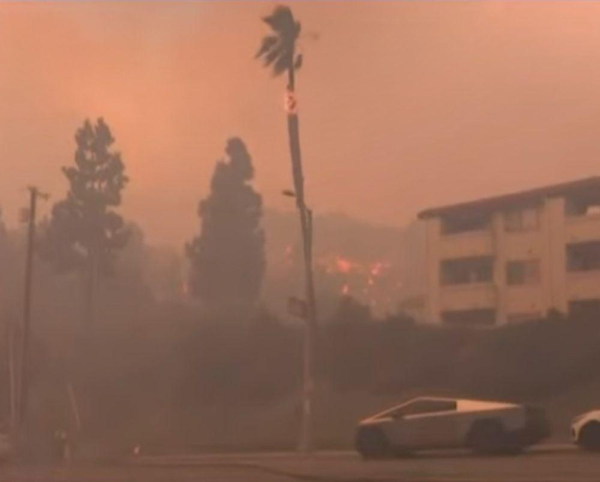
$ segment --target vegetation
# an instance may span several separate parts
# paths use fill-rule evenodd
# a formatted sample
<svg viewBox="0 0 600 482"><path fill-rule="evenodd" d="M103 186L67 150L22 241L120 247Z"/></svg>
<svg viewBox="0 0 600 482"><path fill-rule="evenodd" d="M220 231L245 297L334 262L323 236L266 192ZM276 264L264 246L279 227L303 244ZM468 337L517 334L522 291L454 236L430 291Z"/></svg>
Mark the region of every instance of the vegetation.
<svg viewBox="0 0 600 482"><path fill-rule="evenodd" d="M128 231L122 218L114 209L121 204L122 192L128 181L121 155L111 149L114 139L108 126L101 117L94 126L87 119L83 126L77 130L75 137L77 147L75 153L75 166L63 167L63 172L69 183L69 188L66 198L53 206L50 221L45 227L45 233L41 251L61 271L77 270L84 274L86 291L85 316L88 322L92 322L95 284L97 273L104 274L111 271L115 253L127 244Z"/></svg>
<svg viewBox="0 0 600 482"><path fill-rule="evenodd" d="M219 161L216 166L211 183L211 191L208 197L200 202L198 213L202 221L201 233L187 245L187 253L191 263L190 278L189 282L191 293L199 298L213 311L221 311L227 308L254 305L258 300L265 270L264 233L260 224L262 213L262 198L249 183L255 177L251 158L243 141L238 138L232 138L227 143L226 149L227 159Z"/></svg>
<svg viewBox="0 0 600 482"><path fill-rule="evenodd" d="M209 316L195 307L179 302L147 302L141 297L126 310L103 305L100 313L94 353L81 353L77 366L65 367L59 346L66 340L37 335L33 363L34 379L32 415L41 433L49 433L58 426L73 427L64 386L70 380L80 403L83 428L79 446L103 450L127 450L139 442L149 451L171 448L190 449L293 448L299 421L298 403L301 378L302 327L281 322L267 312L240 318ZM595 369L600 360L597 348L600 336L594 319L541 320L492 330L461 330L417 325L404 316L374 319L367 308L349 298L343 299L333 317L325 321L320 333L318 373L317 435L321 446L345 447L351 443L354 424L359 417L415 394L445 394L543 403L599 380Z"/></svg>
<svg viewBox="0 0 600 482"><path fill-rule="evenodd" d="M305 203L304 194L304 179L300 146L299 123L295 97L295 75L302 65L303 57L296 52L301 29L301 25L294 17L290 7L280 5L275 8L271 15L263 18L264 22L271 28L271 33L263 38L256 57L263 60L265 68L270 68L275 77L287 73L288 80L287 85L288 100L292 105L287 106L287 116L288 134L294 191L299 213L302 236L306 275L308 279L308 283L312 285L312 277L310 263L309 219L308 209ZM314 297L314 288L311 287L309 295ZM313 304L309 299L310 310Z"/></svg>

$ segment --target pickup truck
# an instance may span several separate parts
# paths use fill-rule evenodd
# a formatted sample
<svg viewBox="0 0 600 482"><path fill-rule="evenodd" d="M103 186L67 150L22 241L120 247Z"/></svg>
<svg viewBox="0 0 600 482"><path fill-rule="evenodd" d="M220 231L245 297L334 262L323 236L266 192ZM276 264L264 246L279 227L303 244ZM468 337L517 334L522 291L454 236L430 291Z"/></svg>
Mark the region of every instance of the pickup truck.
<svg viewBox="0 0 600 482"><path fill-rule="evenodd" d="M544 410L524 405L505 402L431 397L418 397L360 421L356 433L356 449L365 458L380 458L406 455L417 451L453 448L467 448L478 454L517 454L524 448L542 440L550 435L550 429Z"/></svg>

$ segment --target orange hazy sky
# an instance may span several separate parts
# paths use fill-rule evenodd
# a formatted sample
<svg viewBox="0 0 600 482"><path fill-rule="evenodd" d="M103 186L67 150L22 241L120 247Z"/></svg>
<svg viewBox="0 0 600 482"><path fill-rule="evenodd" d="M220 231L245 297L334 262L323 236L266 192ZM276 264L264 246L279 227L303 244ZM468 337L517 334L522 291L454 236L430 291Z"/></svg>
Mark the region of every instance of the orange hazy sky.
<svg viewBox="0 0 600 482"><path fill-rule="evenodd" d="M378 223L404 225L422 208L600 173L600 1L340 1L290 2L303 27L304 66L298 79L302 141L308 197L316 212L342 212ZM272 10L274 2L229 1L143 2L0 2L0 204L9 223L16 224L18 209L26 203L25 185L34 183L51 193L54 201L64 196L67 187L59 168L73 162L74 132L85 118L103 116L112 128L131 179L122 210L127 218L137 220L152 241L180 244L197 231L196 205L206 194L212 171L228 137L242 136L254 158L258 185L267 206L286 210L291 202L279 193L291 184L283 103L284 81L270 76L253 57L265 28L259 18Z"/></svg>

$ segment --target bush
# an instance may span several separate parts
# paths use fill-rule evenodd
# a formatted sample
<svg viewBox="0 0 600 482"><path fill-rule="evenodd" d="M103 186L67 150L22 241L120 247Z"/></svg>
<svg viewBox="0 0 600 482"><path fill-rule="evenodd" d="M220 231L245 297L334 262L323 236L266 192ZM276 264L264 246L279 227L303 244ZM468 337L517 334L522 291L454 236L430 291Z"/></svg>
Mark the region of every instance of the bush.
<svg viewBox="0 0 600 482"><path fill-rule="evenodd" d="M225 445L269 439L292 444L298 420L297 404L301 381L303 327L284 324L266 312L249 315L248 319L211 319L191 305L160 303L106 321L98 320L93 345L77 344L79 350L64 356L36 338L32 369L34 385L31 393L32 416L42 431L55 430L57 424L69 424L70 411L65 391L66 381L72 381L80 406L85 438L112 447L146 440L158 445ZM520 401L542 400L596 378L600 357L600 326L595 319L579 316L566 319L554 318L484 330L470 330L418 325L404 315L375 319L368 308L348 298L343 300L332 318L320 326L317 364L319 385L342 412L331 418L329 406L317 407L331 440L335 440L334 425L349 434L348 424L375 400L395 399L416 393L443 393ZM0 378L6 379L6 368L2 367ZM340 398L349 406L340 407Z"/></svg>
<svg viewBox="0 0 600 482"><path fill-rule="evenodd" d="M359 306L347 302L331 325L326 328L325 338L324 377L338 390L367 390L372 392L393 394L412 390L452 392L494 398L534 400L553 395L594 378L596 374L595 368L600 361L600 326L594 318L578 316L568 318L552 316L546 319L483 330L473 330L416 325L404 317L374 320Z"/></svg>

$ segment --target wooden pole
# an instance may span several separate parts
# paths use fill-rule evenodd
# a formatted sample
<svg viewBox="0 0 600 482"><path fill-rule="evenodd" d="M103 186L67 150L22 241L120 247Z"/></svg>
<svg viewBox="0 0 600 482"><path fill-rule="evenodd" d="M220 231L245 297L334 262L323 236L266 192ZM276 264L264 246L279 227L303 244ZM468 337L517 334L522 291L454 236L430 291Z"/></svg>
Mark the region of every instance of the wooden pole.
<svg viewBox="0 0 600 482"><path fill-rule="evenodd" d="M29 187L30 197L30 203L28 221L28 239L25 272L24 303L23 312L22 343L20 355L20 374L18 382L19 392L17 419L18 430L21 431L27 414L29 383L29 361L28 356L30 340L31 309L32 301L32 285L34 261L36 226L36 213L38 196L47 197L47 195L43 194L35 187Z"/></svg>
<svg viewBox="0 0 600 482"><path fill-rule="evenodd" d="M11 319L8 328L7 336L8 350L9 383L10 424L10 431L13 441L16 440L17 432L17 389L17 367L15 366L16 356L15 343L16 345L16 332L13 320Z"/></svg>

